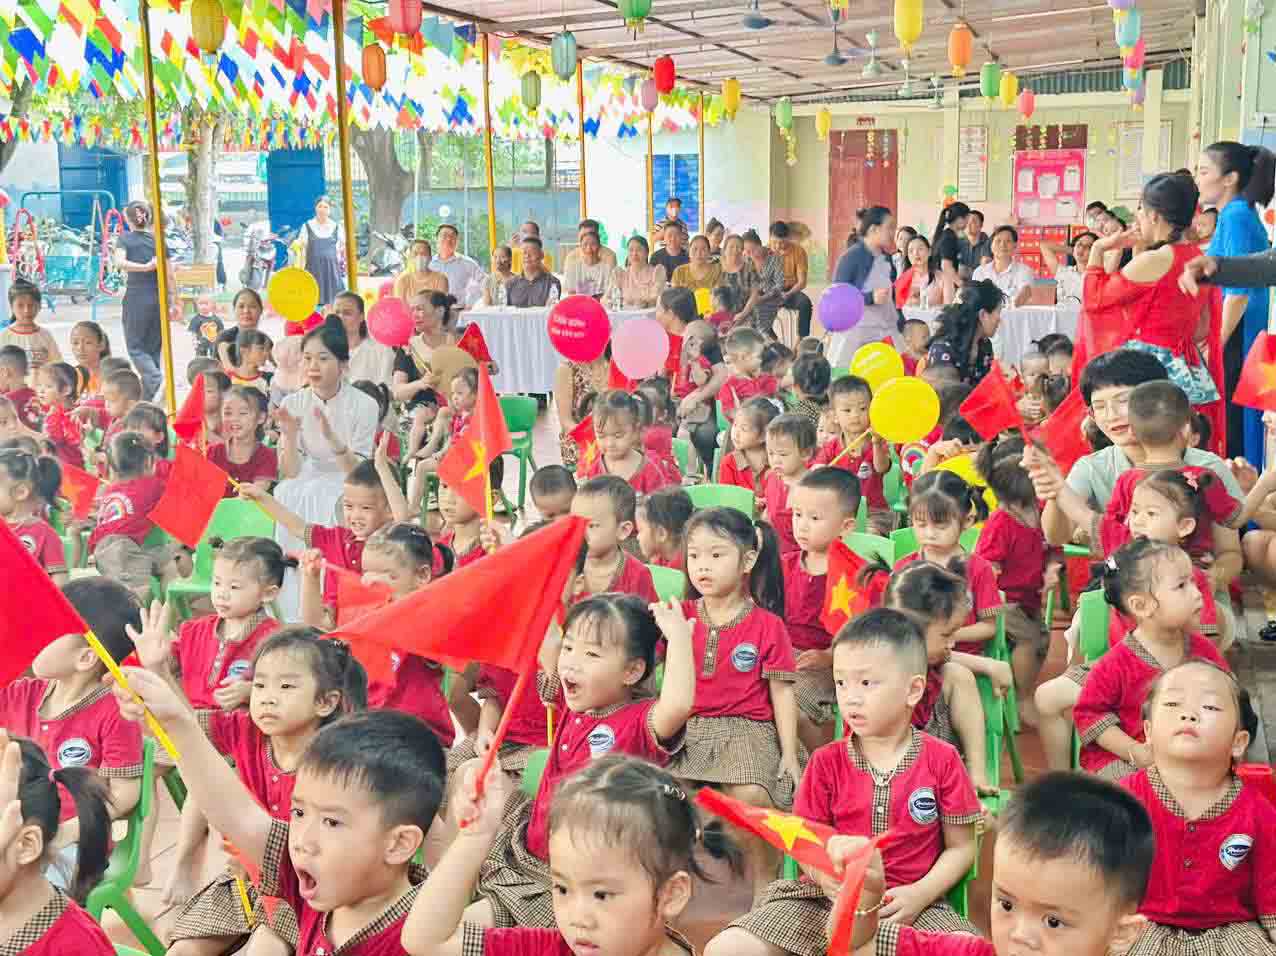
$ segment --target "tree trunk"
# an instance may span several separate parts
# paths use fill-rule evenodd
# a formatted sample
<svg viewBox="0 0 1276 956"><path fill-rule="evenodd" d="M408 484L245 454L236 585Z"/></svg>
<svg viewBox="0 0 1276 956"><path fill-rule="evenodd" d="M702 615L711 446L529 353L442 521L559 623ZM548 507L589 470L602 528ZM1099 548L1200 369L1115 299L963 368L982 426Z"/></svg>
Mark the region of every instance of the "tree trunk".
<svg viewBox="0 0 1276 956"><path fill-rule="evenodd" d="M217 212L214 185L214 160L221 135L223 120L220 115L188 111L187 120L193 123L188 129L199 129L198 143L188 154L188 174L185 185L186 203L191 222L194 262L204 264L216 262L212 241L213 231L213 220Z"/></svg>
<svg viewBox="0 0 1276 956"><path fill-rule="evenodd" d="M350 143L366 172L370 201L370 231L392 234L398 231L401 222L403 205L413 186L413 174L403 168L396 155L393 131L379 128L366 130L352 128ZM375 236L369 236L369 255L382 245Z"/></svg>
<svg viewBox="0 0 1276 956"><path fill-rule="evenodd" d="M35 85L27 78L17 88L13 93L10 114L11 119L17 119L26 115L31 107L35 91ZM0 143L0 173L4 170L15 154L19 144L16 138Z"/></svg>

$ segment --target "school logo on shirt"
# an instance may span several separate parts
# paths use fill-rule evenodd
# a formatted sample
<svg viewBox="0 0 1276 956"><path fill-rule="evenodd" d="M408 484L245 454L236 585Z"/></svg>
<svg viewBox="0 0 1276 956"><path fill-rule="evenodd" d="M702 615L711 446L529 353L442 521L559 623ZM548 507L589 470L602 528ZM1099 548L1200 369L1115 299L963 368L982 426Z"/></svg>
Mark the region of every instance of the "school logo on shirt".
<svg viewBox="0 0 1276 956"><path fill-rule="evenodd" d="M37 543L34 537L27 534L19 535L19 539L30 555L35 556L37 552Z"/></svg>
<svg viewBox="0 0 1276 956"><path fill-rule="evenodd" d="M604 724L598 726L590 732L587 739L590 749L591 757L599 757L608 753L615 747L616 737L614 730L609 726Z"/></svg>
<svg viewBox="0 0 1276 956"><path fill-rule="evenodd" d="M747 642L736 647L731 654L732 665L740 672L745 673L752 671L756 667L758 659L758 648L754 645Z"/></svg>
<svg viewBox="0 0 1276 956"><path fill-rule="evenodd" d="M98 525L106 525L125 520L133 514L133 503L127 496L116 492L106 494L103 498L99 510Z"/></svg>
<svg viewBox="0 0 1276 956"><path fill-rule="evenodd" d="M939 813L938 803L933 789L929 787L922 787L910 794L908 804L910 816L915 823L922 826L930 825L937 821Z"/></svg>
<svg viewBox="0 0 1276 956"><path fill-rule="evenodd" d="M57 752L58 763L61 768L86 766L92 757L92 748L86 739L77 737L69 739L61 743Z"/></svg>
<svg viewBox="0 0 1276 956"><path fill-rule="evenodd" d="M1226 838L1220 847L1219 856L1221 864L1229 870L1234 870L1245 861L1251 850L1253 843L1253 837L1247 834L1233 834Z"/></svg>
<svg viewBox="0 0 1276 956"><path fill-rule="evenodd" d="M873 477L873 467L870 461L865 460L861 462L857 472L857 476L860 481L866 481Z"/></svg>
<svg viewBox="0 0 1276 956"><path fill-rule="evenodd" d="M228 678L241 679L246 679L252 668L251 661L244 659L238 659L231 663L227 670L227 674Z"/></svg>
<svg viewBox="0 0 1276 956"><path fill-rule="evenodd" d="M392 651L390 654L390 665L393 673L397 673L401 666L403 657L398 651Z"/></svg>

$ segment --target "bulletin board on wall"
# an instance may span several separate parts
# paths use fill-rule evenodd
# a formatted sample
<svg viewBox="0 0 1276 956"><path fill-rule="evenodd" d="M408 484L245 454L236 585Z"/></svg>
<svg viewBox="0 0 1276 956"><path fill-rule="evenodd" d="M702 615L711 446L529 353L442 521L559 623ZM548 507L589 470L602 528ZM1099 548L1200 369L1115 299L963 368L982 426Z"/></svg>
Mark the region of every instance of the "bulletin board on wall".
<svg viewBox="0 0 1276 956"><path fill-rule="evenodd" d="M1065 225L1082 220L1086 203L1084 190L1085 184L1086 148L1077 148L1033 149L1015 151L1012 168L1012 199L1014 213L1022 224L1035 226Z"/></svg>
<svg viewBox="0 0 1276 956"><path fill-rule="evenodd" d="M964 202L984 202L987 198L988 166L988 127L983 125L961 127L959 134L958 153L958 198Z"/></svg>
<svg viewBox="0 0 1276 956"><path fill-rule="evenodd" d="M1143 132L1144 124L1135 122L1122 122L1117 124L1117 185L1115 194L1117 198L1136 199L1140 196L1146 179L1157 173L1171 171L1172 123L1167 120L1161 122L1157 169L1148 171L1142 168L1143 148Z"/></svg>

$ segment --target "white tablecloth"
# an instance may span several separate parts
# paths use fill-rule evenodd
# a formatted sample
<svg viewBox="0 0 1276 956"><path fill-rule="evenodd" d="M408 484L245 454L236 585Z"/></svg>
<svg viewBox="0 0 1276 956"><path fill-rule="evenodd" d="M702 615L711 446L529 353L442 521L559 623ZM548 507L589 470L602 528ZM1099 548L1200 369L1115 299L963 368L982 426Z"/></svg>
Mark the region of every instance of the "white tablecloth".
<svg viewBox="0 0 1276 956"><path fill-rule="evenodd" d="M499 372L493 379L493 386L498 393L552 393L556 369L564 360L552 346L547 331L549 308L478 308L465 311L464 322L473 322L480 327ZM655 316L655 309L614 311L609 313L613 328L628 319Z"/></svg>
<svg viewBox="0 0 1276 956"><path fill-rule="evenodd" d="M1006 365L1018 365L1023 355L1032 347L1030 343L1051 332L1062 333L1075 340L1080 310L1073 308L1051 306L1027 306L1019 308L1003 308L999 330L993 339L994 355ZM932 326L941 311L936 309L904 308L905 317L919 319Z"/></svg>

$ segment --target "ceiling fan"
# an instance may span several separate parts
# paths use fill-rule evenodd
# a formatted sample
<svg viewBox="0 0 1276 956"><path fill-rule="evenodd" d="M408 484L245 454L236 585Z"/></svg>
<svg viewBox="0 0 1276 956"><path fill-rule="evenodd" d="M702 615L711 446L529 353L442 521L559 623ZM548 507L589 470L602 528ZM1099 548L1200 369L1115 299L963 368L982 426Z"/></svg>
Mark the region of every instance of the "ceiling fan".
<svg viewBox="0 0 1276 956"><path fill-rule="evenodd" d="M879 35L875 29L867 33L865 38L869 46L868 51L869 57L860 74L865 78L874 78L881 75L882 69L877 57L877 50Z"/></svg>
<svg viewBox="0 0 1276 956"><path fill-rule="evenodd" d="M853 58L861 58L873 52L868 48L852 46L843 50L840 46L840 39L838 29L841 17L838 9L831 10L832 18L832 29L833 43L832 50L822 58L806 57L794 57L795 60L810 62L821 62L830 67L836 67L844 65Z"/></svg>
<svg viewBox="0 0 1276 956"><path fill-rule="evenodd" d="M787 26L810 29L813 24L802 21L783 21L774 19L762 13L760 9L760 0L749 0L745 13L740 22L743 27L750 30L761 30L774 26Z"/></svg>

